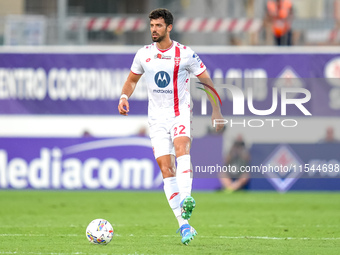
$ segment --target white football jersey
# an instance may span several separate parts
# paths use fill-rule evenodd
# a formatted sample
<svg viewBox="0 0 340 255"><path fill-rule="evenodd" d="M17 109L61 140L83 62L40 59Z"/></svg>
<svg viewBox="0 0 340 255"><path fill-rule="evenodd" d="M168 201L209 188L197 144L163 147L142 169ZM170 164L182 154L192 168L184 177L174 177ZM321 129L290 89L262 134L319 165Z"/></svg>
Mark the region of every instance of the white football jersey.
<svg viewBox="0 0 340 255"><path fill-rule="evenodd" d="M139 49L135 56L133 63L131 67L131 71L136 74L144 74L148 90L149 104L148 109L149 117L166 116L168 117L179 116L181 112L181 108L190 107L190 95L188 90L188 86L190 78L190 72L197 76L199 76L207 69L196 53L188 47L181 44L173 40L171 47L165 50L158 49L156 43L151 44Z"/></svg>

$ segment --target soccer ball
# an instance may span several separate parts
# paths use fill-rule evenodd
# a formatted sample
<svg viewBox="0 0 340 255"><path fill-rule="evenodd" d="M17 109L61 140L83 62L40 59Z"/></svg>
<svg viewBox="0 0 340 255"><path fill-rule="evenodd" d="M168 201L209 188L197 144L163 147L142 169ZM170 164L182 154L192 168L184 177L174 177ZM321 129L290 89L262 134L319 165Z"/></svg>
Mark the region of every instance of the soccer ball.
<svg viewBox="0 0 340 255"><path fill-rule="evenodd" d="M112 240L114 233L112 225L106 220L104 219L95 219L87 226L86 231L86 236L89 241L90 242L94 244L107 244Z"/></svg>

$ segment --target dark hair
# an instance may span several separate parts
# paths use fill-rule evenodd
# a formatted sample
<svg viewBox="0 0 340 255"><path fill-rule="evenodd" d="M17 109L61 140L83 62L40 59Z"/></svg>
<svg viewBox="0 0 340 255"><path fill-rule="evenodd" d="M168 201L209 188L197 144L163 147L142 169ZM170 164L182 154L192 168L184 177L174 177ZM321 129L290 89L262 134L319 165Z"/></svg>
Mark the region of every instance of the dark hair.
<svg viewBox="0 0 340 255"><path fill-rule="evenodd" d="M173 17L172 13L168 10L163 8L158 8L160 9L156 9L151 12L150 11L149 18L150 20L154 19L163 18L167 26L171 24L173 24Z"/></svg>

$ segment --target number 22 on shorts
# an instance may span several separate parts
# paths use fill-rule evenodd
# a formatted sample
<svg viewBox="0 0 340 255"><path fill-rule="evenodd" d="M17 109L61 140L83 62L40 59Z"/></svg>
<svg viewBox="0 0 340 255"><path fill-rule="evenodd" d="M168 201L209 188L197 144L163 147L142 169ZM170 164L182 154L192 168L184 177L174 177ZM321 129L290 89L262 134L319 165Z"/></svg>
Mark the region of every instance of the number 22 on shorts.
<svg viewBox="0 0 340 255"><path fill-rule="evenodd" d="M185 126L183 125L179 125L179 126L174 128L174 137L176 137L178 135L184 135L186 134L185 130Z"/></svg>

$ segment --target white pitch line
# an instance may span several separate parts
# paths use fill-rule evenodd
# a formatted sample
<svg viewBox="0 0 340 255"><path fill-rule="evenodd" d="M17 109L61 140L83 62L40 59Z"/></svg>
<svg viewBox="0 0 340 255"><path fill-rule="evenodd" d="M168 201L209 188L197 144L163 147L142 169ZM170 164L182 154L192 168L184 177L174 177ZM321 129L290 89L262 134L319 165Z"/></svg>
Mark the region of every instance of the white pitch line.
<svg viewBox="0 0 340 255"><path fill-rule="evenodd" d="M198 238L208 238L231 239L256 239L275 240L340 240L340 237L329 238L319 237L321 238L305 237L278 237L258 236L207 236L197 235ZM177 237L177 235L162 235L162 237ZM152 235L155 236L156 238L156 235Z"/></svg>
<svg viewBox="0 0 340 255"><path fill-rule="evenodd" d="M196 237L200 238L221 239L253 239L274 240L340 240L340 237L318 237L320 238L314 237L280 237L258 236L205 236L199 235ZM84 235L82 235L77 234L57 235L35 234L5 234L1 233L0 237L24 237L28 236L31 237L48 237L52 236L69 237L79 237ZM150 237L162 237L166 238L173 237L178 237L178 235L143 235L145 238L145 236ZM114 234L114 237L125 237L127 236L132 237L139 237L132 234L124 235L124 236L119 234Z"/></svg>
<svg viewBox="0 0 340 255"><path fill-rule="evenodd" d="M26 254L43 255L76 255L89 254L87 253L78 252L72 253L48 253L32 252L10 252L12 251L4 252L0 251L0 254ZM103 253L95 253L90 255L107 255L106 253L102 254Z"/></svg>
<svg viewBox="0 0 340 255"><path fill-rule="evenodd" d="M330 238L326 238L322 237L318 238L304 237L277 237L259 236L245 236L235 237L221 236L218 238L231 239L257 239L274 240L340 240L340 237ZM208 236L203 236L206 237Z"/></svg>
<svg viewBox="0 0 340 255"><path fill-rule="evenodd" d="M0 233L0 237L22 237L26 236L31 237L47 237L54 236L69 237L73 237L80 236L82 235L76 234L59 235L54 235L50 234L52 235L40 234L6 234L2 233L1 235Z"/></svg>

